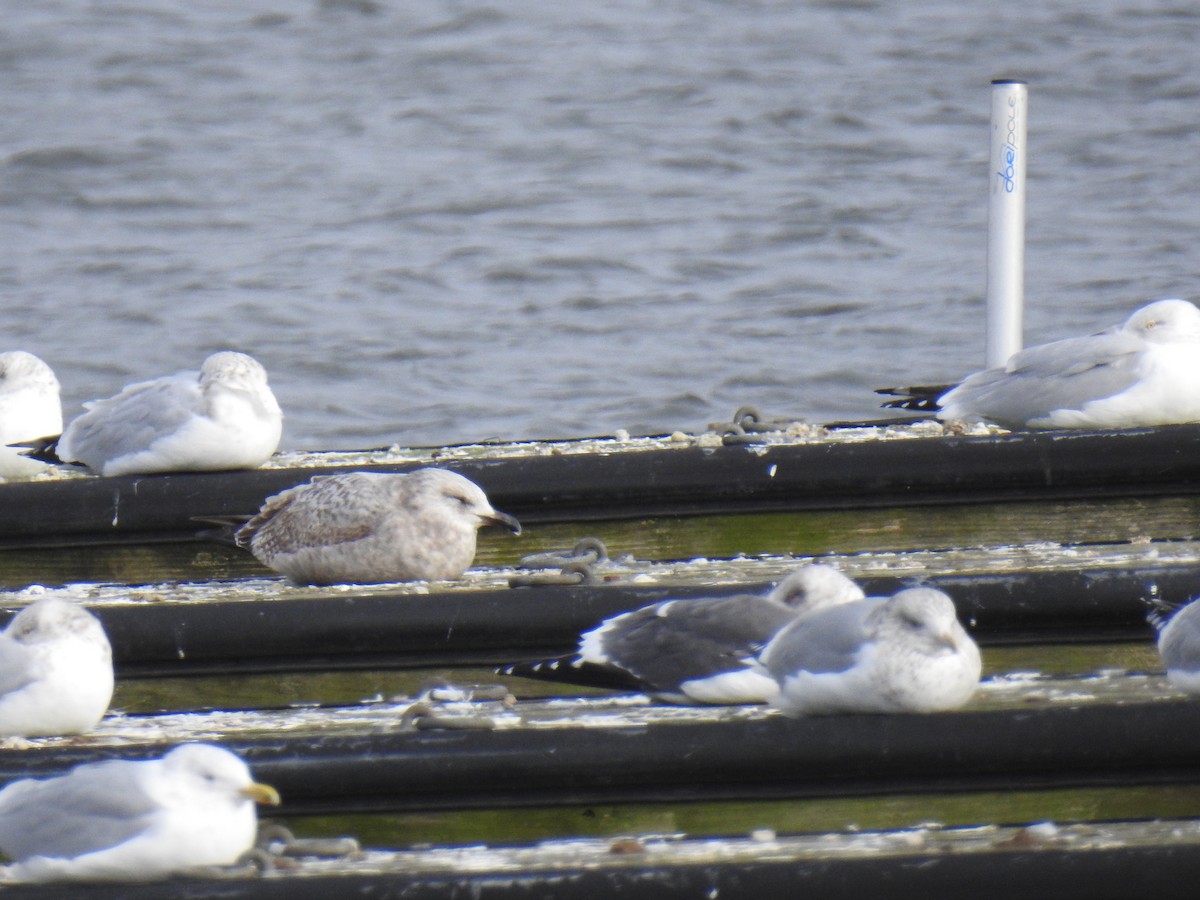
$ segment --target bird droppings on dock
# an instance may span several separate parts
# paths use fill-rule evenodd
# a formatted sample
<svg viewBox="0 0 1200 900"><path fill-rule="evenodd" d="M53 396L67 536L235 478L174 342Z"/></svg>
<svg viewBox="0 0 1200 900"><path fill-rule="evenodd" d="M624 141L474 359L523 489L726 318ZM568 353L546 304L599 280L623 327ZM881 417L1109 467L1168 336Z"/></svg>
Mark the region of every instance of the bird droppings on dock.
<svg viewBox="0 0 1200 900"><path fill-rule="evenodd" d="M263 468L352 467L417 463L425 465L481 459L509 459L555 455L604 455L723 446L718 429L696 433L677 432L667 435L598 437L567 441L521 441L469 444L435 448L411 448L398 446L357 451L325 451L313 452L283 450L264 463ZM941 423L931 420L917 423L878 424L832 429L800 423L801 427L759 432L745 446L761 445L767 447L813 444L844 444L865 442L940 438L949 433ZM981 424L958 430L957 436L991 436L1009 433L1000 427Z"/></svg>
<svg viewBox="0 0 1200 900"><path fill-rule="evenodd" d="M472 843L458 846L413 848L408 850L367 850L342 858L301 857L287 871L287 877L299 879L344 876L398 875L410 879L454 879L462 886L473 876L488 876L493 887L504 876L560 876L565 872L619 872L647 867L732 866L816 862L833 863L914 857L913 865L930 867L938 858L1003 854L1007 860L1011 851L1071 850L1098 853L1125 848L1152 848L1161 853L1177 848L1194 848L1200 840L1200 828L1192 821L1165 821L1140 823L1041 823L1031 826L943 827L935 824L890 831L781 836L765 842L753 836L712 838L694 837L676 833L638 835L636 852L613 852L614 842L621 842L624 849L633 849L630 837L544 840L530 846L509 846Z"/></svg>
<svg viewBox="0 0 1200 900"><path fill-rule="evenodd" d="M653 702L646 694L614 693L606 696L543 698L533 696L513 702L500 699L419 700L416 696L367 697L353 705L329 706L317 703L286 709L211 710L179 713L129 714L114 710L87 736L40 739L33 747L69 746L77 748L220 740L248 740L258 738L348 735L405 731L415 727L410 713L414 704L421 702L426 712L437 714L431 725L450 729L487 727L496 730L624 729L687 723L751 722L783 717L781 713L763 704L732 706L683 706ZM1169 685L1162 673L1058 676L1027 672L985 678L965 710L989 711L1078 706L1082 704L1133 704L1177 702L1186 695ZM503 679L520 694L519 679Z"/></svg>

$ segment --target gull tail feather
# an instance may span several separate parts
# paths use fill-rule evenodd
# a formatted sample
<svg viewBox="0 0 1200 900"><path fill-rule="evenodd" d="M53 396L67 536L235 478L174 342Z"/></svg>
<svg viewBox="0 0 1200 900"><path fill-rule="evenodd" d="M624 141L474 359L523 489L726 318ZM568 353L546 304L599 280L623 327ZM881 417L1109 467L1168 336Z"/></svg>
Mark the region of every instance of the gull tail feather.
<svg viewBox="0 0 1200 900"><path fill-rule="evenodd" d="M189 520L200 525L208 525L212 527L198 529L195 536L199 539L232 546L242 547L236 536L241 527L253 517L250 515L231 515L227 516L193 516Z"/></svg>

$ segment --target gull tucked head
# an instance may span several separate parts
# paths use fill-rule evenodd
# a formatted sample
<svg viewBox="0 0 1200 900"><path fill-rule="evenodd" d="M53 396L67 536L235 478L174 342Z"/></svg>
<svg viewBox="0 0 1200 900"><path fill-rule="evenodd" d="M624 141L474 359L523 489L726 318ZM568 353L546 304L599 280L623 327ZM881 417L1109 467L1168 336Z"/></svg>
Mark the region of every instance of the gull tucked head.
<svg viewBox="0 0 1200 900"><path fill-rule="evenodd" d="M27 352L18 350L0 353L0 393L36 386L58 393L60 389L60 384L50 367L39 358Z"/></svg>
<svg viewBox="0 0 1200 900"><path fill-rule="evenodd" d="M266 370L260 363L249 355L232 351L222 351L210 355L204 361L199 371L199 382L202 393L210 397L217 391L229 391L242 395L260 409L261 413L273 417L280 417L281 413L278 403L269 386Z"/></svg>
<svg viewBox="0 0 1200 900"><path fill-rule="evenodd" d="M243 383L249 385L259 386L267 384L267 374L263 366L256 360L245 354L233 351L222 351L212 354L205 359L200 368L200 383L205 384L217 380L233 384Z"/></svg>
<svg viewBox="0 0 1200 900"><path fill-rule="evenodd" d="M784 578L769 596L773 600L793 608L799 615L838 604L864 599L864 593L851 579L829 565L814 563L802 567Z"/></svg>
<svg viewBox="0 0 1200 900"><path fill-rule="evenodd" d="M46 597L25 608L14 617L5 630L5 634L13 640L23 644L30 645L53 641L66 636L75 636L108 645L108 641L102 626L97 618L83 607L59 598Z"/></svg>

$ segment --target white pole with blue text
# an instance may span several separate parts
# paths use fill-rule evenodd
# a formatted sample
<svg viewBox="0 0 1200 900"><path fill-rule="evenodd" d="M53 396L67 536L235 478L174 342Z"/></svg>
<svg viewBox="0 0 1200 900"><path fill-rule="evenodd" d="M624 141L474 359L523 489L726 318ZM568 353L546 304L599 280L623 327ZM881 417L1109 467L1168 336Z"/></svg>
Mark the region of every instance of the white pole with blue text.
<svg viewBox="0 0 1200 900"><path fill-rule="evenodd" d="M1021 349L1023 342L1025 218L1025 194L1027 159L1027 119L1028 91L1026 82L1010 80L992 81L989 208L988 227L986 361L988 367L1003 365L1011 355Z"/></svg>

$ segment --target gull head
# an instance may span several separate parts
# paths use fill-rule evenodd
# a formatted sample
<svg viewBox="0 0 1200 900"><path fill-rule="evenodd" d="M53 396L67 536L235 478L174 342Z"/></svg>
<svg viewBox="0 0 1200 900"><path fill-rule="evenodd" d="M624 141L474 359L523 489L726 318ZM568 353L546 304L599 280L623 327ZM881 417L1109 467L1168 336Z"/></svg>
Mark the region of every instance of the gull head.
<svg viewBox="0 0 1200 900"><path fill-rule="evenodd" d="M798 615L864 598L864 593L852 580L831 566L817 563L804 566L785 577L770 594L770 599L793 608Z"/></svg>
<svg viewBox="0 0 1200 900"><path fill-rule="evenodd" d="M28 645L48 642L71 636L87 639L108 646L108 640L101 624L95 616L83 607L69 601L47 596L25 608L14 617L5 630L5 634L14 641Z"/></svg>
<svg viewBox="0 0 1200 900"><path fill-rule="evenodd" d="M972 642L959 622L954 604L945 593L931 588L910 588L896 594L870 614L877 638L895 639L916 652L931 655L959 652Z"/></svg>
<svg viewBox="0 0 1200 900"><path fill-rule="evenodd" d="M409 473L407 477L415 489L413 495L418 503L428 505L429 509L449 518L467 523L476 529L492 524L503 525L515 534L520 534L521 526L517 518L493 508L485 493L478 485L461 475L444 469L424 468Z"/></svg>
<svg viewBox="0 0 1200 900"><path fill-rule="evenodd" d="M254 416L266 430L267 444L274 444L264 458L277 448L283 412L269 386L266 370L258 361L245 354L232 351L221 351L211 355L204 360L199 373L200 390L208 400L211 414L219 418L239 415L233 410L243 410L246 403L254 412ZM229 400L233 401L231 410Z"/></svg>
<svg viewBox="0 0 1200 900"><path fill-rule="evenodd" d="M163 781L169 785L170 797L160 798L170 805L173 799L191 800L199 798L236 807L248 802L279 806L280 798L275 788L254 781L246 764L235 754L216 745L190 743L175 747L163 757L163 770L169 777Z"/></svg>
<svg viewBox="0 0 1200 900"><path fill-rule="evenodd" d="M1125 330L1136 333L1146 340L1157 343L1164 343L1183 340L1200 340L1200 309L1190 302L1180 299L1164 299L1148 304L1135 311L1125 323Z"/></svg>
<svg viewBox="0 0 1200 900"><path fill-rule="evenodd" d="M222 351L209 355L200 366L199 378L202 389L218 384L233 389L239 389L251 392L257 392L267 388L268 382L266 370L258 361L248 355L233 351Z"/></svg>
<svg viewBox="0 0 1200 900"><path fill-rule="evenodd" d="M50 367L38 357L28 352L18 350L0 353L0 392L18 390L33 386L39 387L55 394L60 391L60 384Z"/></svg>

